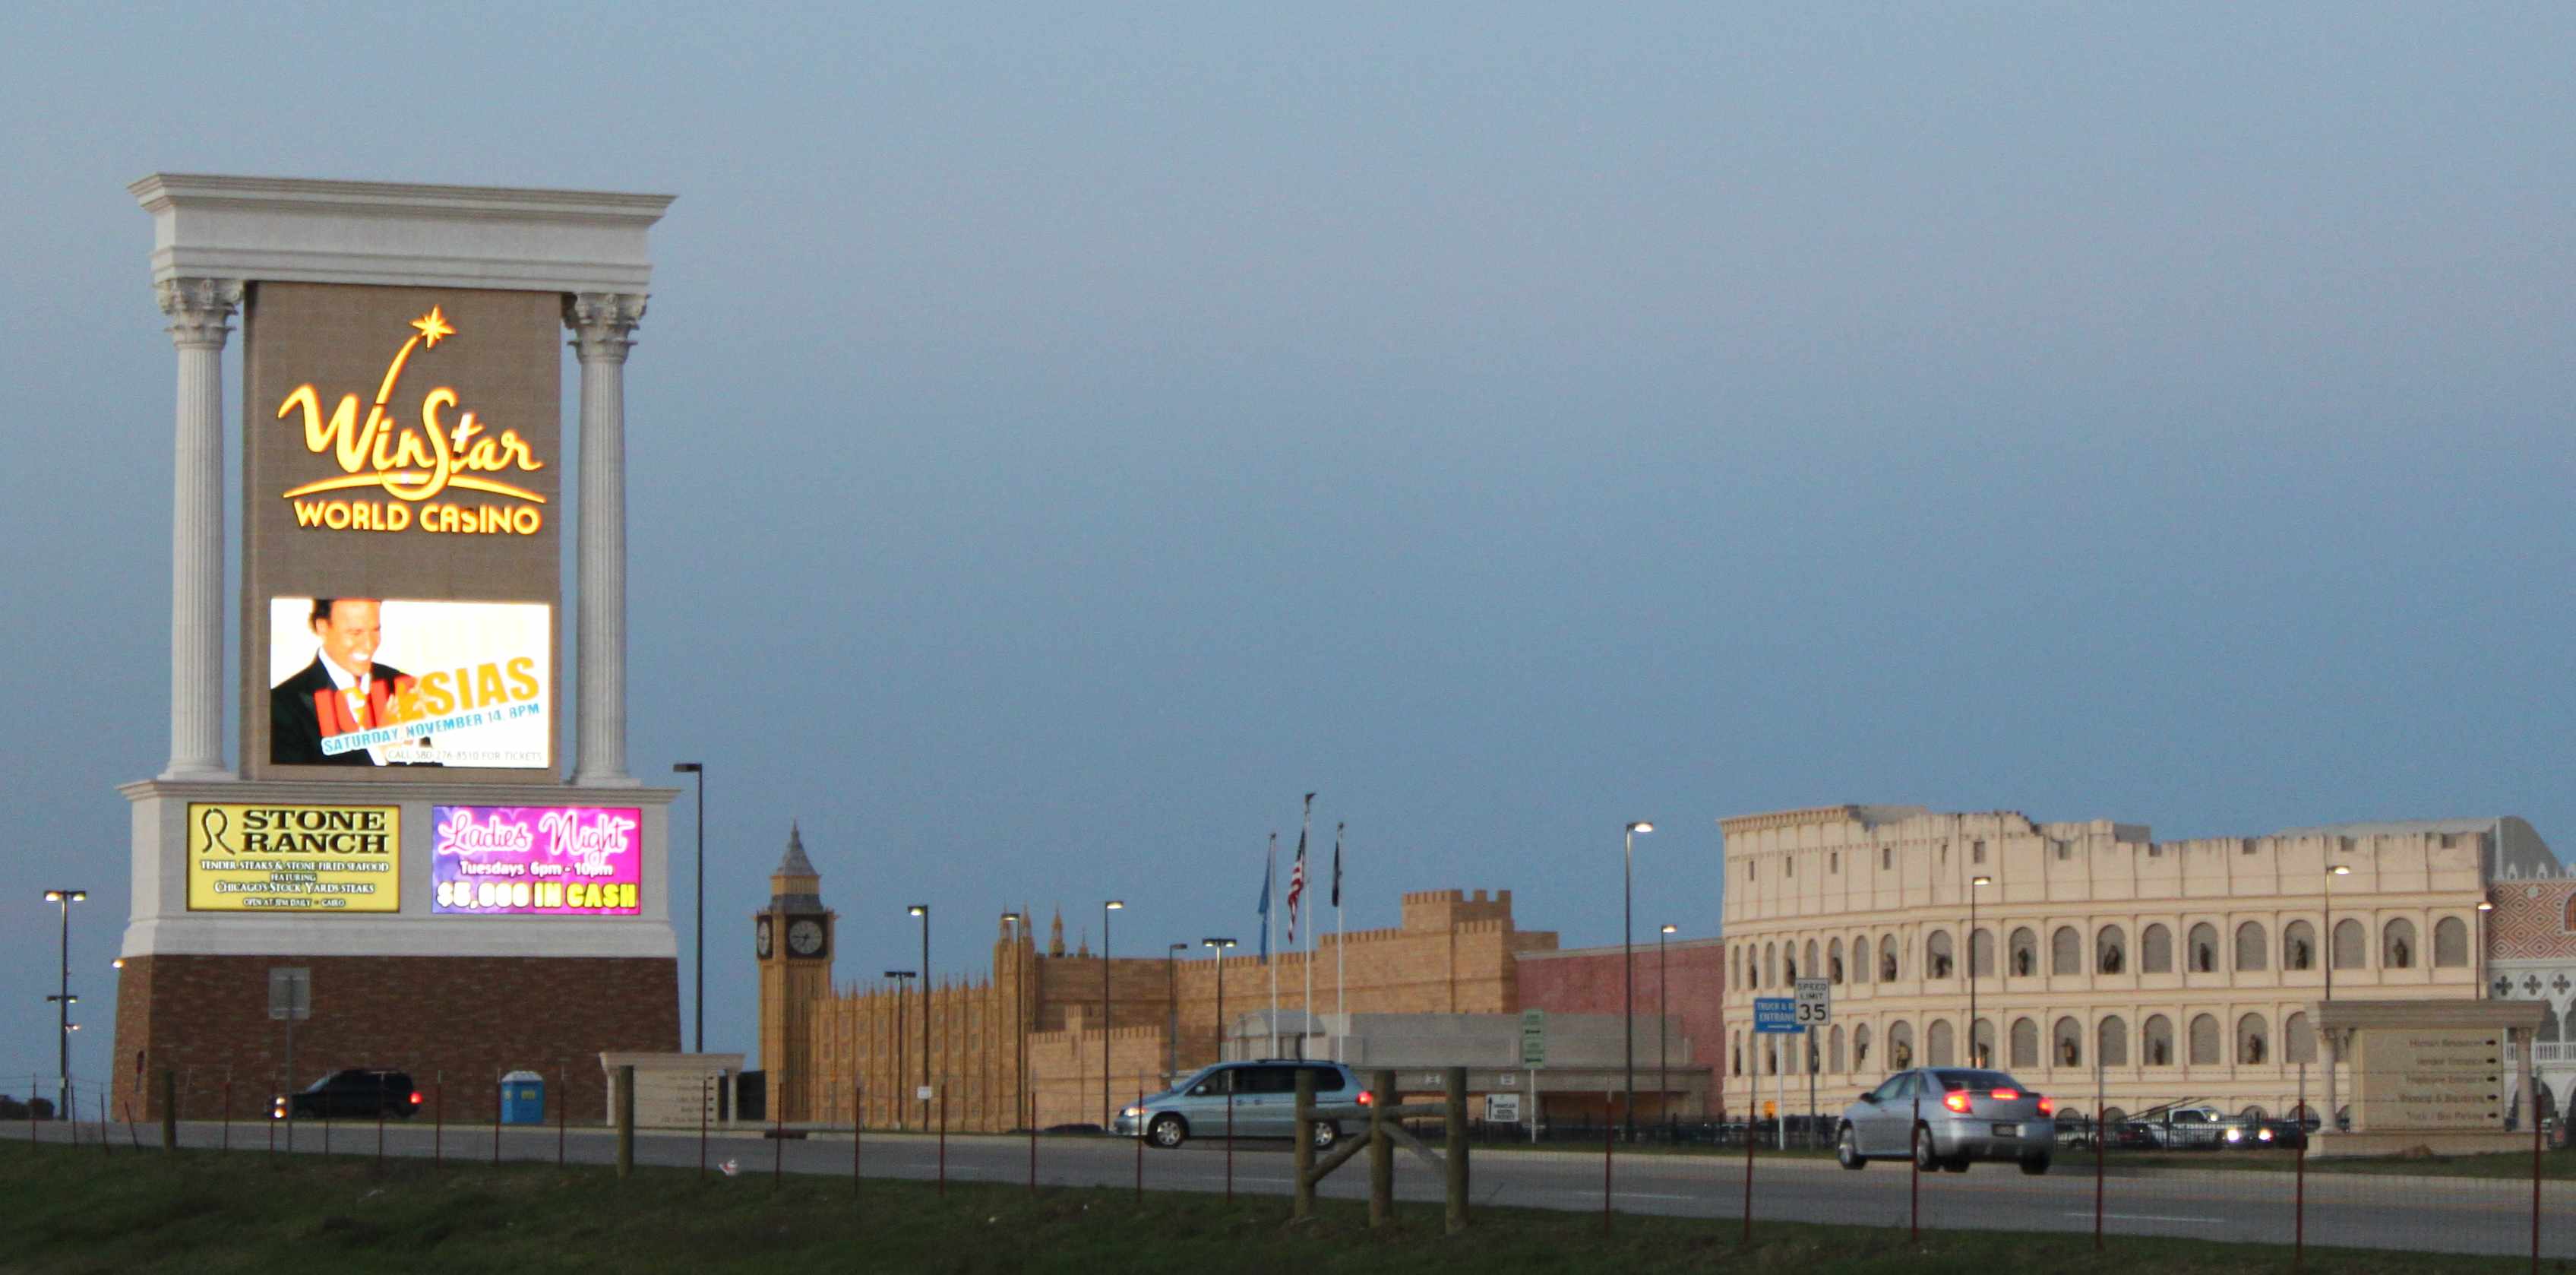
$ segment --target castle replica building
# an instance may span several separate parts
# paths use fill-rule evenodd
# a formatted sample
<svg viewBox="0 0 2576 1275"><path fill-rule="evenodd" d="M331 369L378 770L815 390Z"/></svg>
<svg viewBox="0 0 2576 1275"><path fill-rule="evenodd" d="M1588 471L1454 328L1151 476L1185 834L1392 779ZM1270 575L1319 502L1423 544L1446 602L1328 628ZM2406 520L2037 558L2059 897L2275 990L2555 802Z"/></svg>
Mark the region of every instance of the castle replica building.
<svg viewBox="0 0 2576 1275"><path fill-rule="evenodd" d="M679 1040L665 814L675 790L639 786L625 759L625 364L650 289L649 231L671 200L654 195L156 174L130 187L152 222L151 282L176 349L169 761L157 776L119 789L131 806L131 913L123 935L111 1100L131 1119L158 1116L165 1072L188 1116L263 1112L270 1093L345 1068L401 1069L452 1119L491 1119L504 1072L536 1069L581 1110L601 1109L603 1051L673 1051ZM226 664L227 528L239 518L237 661ZM224 355L239 319L241 417L227 430ZM567 345L578 368L580 421L569 440L559 415ZM579 447L575 526L565 526L568 445ZM561 577L566 533L578 551L577 593ZM228 451L243 475L236 503L224 493ZM226 749L227 687L240 725Z"/></svg>
<svg viewBox="0 0 2576 1275"><path fill-rule="evenodd" d="M2520 818L2339 825L2250 837L2156 842L2145 826L2110 822L2040 823L2014 812L1940 813L1922 808L1848 805L1725 819L1726 1083L1769 1096L1783 1075L1790 1109L1802 1111L1809 1070L1830 1113L1898 1068L1979 1063L2005 1068L2073 1113L2118 1116L2177 1101L2281 1116L2306 1101L2319 1117L2352 1101L2352 1059L2329 1074L2316 1026L2323 1002L2462 1001L2509 994L2551 998L2562 1022L2576 983L2576 915L2567 910L2571 887L2549 846ZM1806 1037L1752 1033L1753 998L1790 996L1799 977L1827 979L1833 1003L1829 1027ZM2526 1092L2517 1073L2502 1078L2507 1095ZM2556 1070L2574 1081L2576 1059Z"/></svg>
<svg viewBox="0 0 2576 1275"><path fill-rule="evenodd" d="M763 909L751 918L760 978L760 1046L774 1118L793 1123L992 1131L1071 1124L1095 1125L1143 1091L1223 1057L1344 1057L1363 1068L1392 1047L1414 1047L1485 1015L1501 1029L1484 1056L1439 1059L1490 1070L1516 1062L1520 1010L1541 1007L1584 1019L1601 1042L1618 1042L1617 991L1600 985L1622 957L1618 948L1560 952L1556 933L1516 928L1510 892L1438 890L1405 893L1398 927L1316 936L1311 1016L1305 952L1275 951L1280 1037L1269 1035L1270 974L1248 942L1218 957L1194 942L1177 951L1158 935L1132 957L1095 956L1083 935L1069 951L1060 914L1039 926L1031 909L981 913L954 923L996 926L989 970L932 981L835 981L832 962L837 927L854 923L825 905L818 868L792 832ZM1675 977L1659 984L1654 942L1638 945L1641 1119L1666 1109L1649 1087L1684 1099L1708 1093L1715 1050L1716 961L1697 958L1704 942L1685 947ZM1617 1079L1606 1052L1561 1046L1553 1059L1547 1109L1558 1117L1600 1113ZM1694 1058L1687 1004L1709 1008L1706 1057ZM1670 1031L1659 1038L1651 1013L1666 992L1674 1009ZM1534 965L1547 972L1527 982L1542 994L1525 995L1524 969ZM911 924L898 907L874 924Z"/></svg>

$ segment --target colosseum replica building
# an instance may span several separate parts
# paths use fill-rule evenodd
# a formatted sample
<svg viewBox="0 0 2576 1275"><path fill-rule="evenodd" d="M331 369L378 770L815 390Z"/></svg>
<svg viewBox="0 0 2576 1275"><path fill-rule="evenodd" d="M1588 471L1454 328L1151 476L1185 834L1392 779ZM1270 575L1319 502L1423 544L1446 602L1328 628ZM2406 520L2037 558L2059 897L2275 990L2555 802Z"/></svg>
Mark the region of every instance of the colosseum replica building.
<svg viewBox="0 0 2576 1275"><path fill-rule="evenodd" d="M2181 1101L2282 1115L2301 1103L2322 1116L2328 1089L2313 1019L2320 1000L2469 999L2488 994L2490 882L2561 874L2556 857L2528 823L2515 817L2328 826L2258 836L2155 842L2145 826L2107 821L2040 823L2014 812L1940 813L1918 807L1847 805L1725 819L1726 1084L1804 1112L1809 1072L1829 1114L1896 1068L1986 1062L2059 1099L2061 1110L2118 1116ZM1806 1037L1752 1033L1753 999L1789 996L1799 976L1826 978L1832 997L1830 1026Z"/></svg>

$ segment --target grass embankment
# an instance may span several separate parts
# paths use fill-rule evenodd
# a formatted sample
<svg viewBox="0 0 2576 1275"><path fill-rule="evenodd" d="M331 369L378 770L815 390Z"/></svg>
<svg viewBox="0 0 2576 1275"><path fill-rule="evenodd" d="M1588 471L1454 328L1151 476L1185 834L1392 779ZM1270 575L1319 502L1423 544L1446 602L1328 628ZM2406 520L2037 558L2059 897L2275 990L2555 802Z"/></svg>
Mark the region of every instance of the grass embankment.
<svg viewBox="0 0 2576 1275"><path fill-rule="evenodd" d="M14 1216L0 1232L0 1272L462 1273L863 1270L874 1272L1345 1272L1372 1275L1464 1270L1490 1275L1572 1271L1701 1272L1720 1262L1737 1269L1990 1275L1999 1270L2046 1270L2055 1275L2140 1275L2289 1270L2289 1249L2113 1236L2107 1254L2094 1254L2089 1237L1928 1232L1918 1246L1901 1231L1757 1222L1753 1247L1740 1250L1738 1223L1621 1216L1607 1237L1596 1214L1486 1208L1465 1236L1444 1236L1437 1205L1401 1204L1398 1228L1370 1232L1360 1205L1328 1201L1314 1224L1290 1228L1284 1200L1149 1193L1141 1204L1126 1190L952 1185L943 1198L929 1184L869 1181L855 1198L847 1178L698 1177L693 1170L644 1170L622 1183L603 1167L374 1165L371 1159L94 1150L20 1145L0 1153L0 1182ZM2424 1275L2496 1269L2496 1260L2311 1250L2309 1271Z"/></svg>

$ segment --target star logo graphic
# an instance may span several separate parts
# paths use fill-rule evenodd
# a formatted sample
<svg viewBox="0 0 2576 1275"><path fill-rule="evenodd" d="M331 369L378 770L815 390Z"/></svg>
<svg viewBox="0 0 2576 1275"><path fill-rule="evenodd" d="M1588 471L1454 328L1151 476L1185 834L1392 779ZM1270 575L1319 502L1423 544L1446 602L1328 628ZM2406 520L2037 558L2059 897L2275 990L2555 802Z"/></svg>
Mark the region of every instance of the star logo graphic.
<svg viewBox="0 0 2576 1275"><path fill-rule="evenodd" d="M456 330L444 320L441 308L434 306L431 312L409 324L421 333L425 347L434 348L440 339L454 334Z"/></svg>

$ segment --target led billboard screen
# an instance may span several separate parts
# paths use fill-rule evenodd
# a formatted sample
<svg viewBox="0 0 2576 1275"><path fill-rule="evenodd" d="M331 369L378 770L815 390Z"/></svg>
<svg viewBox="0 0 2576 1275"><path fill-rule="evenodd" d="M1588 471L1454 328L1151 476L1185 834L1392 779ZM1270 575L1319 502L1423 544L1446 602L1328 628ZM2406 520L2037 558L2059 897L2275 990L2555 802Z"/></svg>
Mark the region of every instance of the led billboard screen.
<svg viewBox="0 0 2576 1275"><path fill-rule="evenodd" d="M629 916L641 914L641 810L631 808L438 806L433 808L433 911L440 914Z"/></svg>
<svg viewBox="0 0 2576 1275"><path fill-rule="evenodd" d="M188 807L186 881L189 911L264 911L310 913L398 911L401 860L399 807L191 803Z"/></svg>
<svg viewBox="0 0 2576 1275"><path fill-rule="evenodd" d="M543 769L550 765L551 608L541 604L335 598L271 598L269 605L269 760L275 765Z"/></svg>

